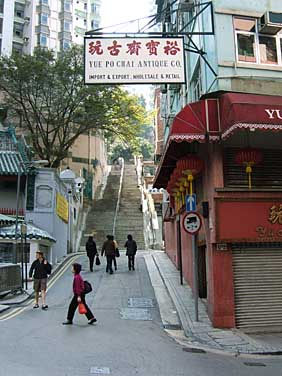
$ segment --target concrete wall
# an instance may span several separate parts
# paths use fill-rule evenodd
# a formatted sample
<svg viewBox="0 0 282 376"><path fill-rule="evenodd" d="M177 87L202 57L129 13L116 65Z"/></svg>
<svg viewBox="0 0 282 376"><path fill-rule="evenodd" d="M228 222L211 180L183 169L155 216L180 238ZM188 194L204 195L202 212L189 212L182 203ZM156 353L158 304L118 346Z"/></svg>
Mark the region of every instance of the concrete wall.
<svg viewBox="0 0 282 376"><path fill-rule="evenodd" d="M66 186L62 183L54 170L45 168L43 169L39 169L39 173L36 177L35 186L35 206L33 211L26 211L26 222L32 221L33 224L49 232L57 241L52 247L51 263L55 263L62 259L67 254L68 248L69 233L68 230L68 224L63 221L56 213L56 193L58 192L68 199L67 190Z"/></svg>

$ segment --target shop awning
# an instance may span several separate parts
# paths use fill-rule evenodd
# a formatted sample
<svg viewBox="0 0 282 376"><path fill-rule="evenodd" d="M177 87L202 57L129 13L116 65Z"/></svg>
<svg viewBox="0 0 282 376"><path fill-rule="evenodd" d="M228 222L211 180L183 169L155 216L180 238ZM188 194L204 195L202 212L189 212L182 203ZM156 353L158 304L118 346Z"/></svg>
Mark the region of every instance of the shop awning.
<svg viewBox="0 0 282 376"><path fill-rule="evenodd" d="M206 99L186 105L175 117L172 124L169 135L162 157L161 161L157 170L154 182L154 187L159 188L165 188L172 172L178 159L188 154L189 150L186 143L192 143L194 142L203 143L209 140L219 140L218 101L217 99Z"/></svg>
<svg viewBox="0 0 282 376"><path fill-rule="evenodd" d="M46 231L31 224L27 224L27 236L26 234L27 239L32 240L47 240L52 242L56 242L56 239L53 237ZM15 239L15 223L14 225L5 227L0 227L0 239ZM19 223L17 233L19 238L21 235L21 227Z"/></svg>
<svg viewBox="0 0 282 376"><path fill-rule="evenodd" d="M6 225L15 223L16 222L16 218L8 216L1 214L0 215L0 226L2 225Z"/></svg>
<svg viewBox="0 0 282 376"><path fill-rule="evenodd" d="M224 140L238 130L243 129L282 131L282 97L278 96L271 96L251 94L231 93L225 93L220 98L220 114L222 138Z"/></svg>
<svg viewBox="0 0 282 376"><path fill-rule="evenodd" d="M25 171L23 167L23 162L21 157L19 153L15 151L0 151L0 175L17 175L20 170L21 175L25 174Z"/></svg>

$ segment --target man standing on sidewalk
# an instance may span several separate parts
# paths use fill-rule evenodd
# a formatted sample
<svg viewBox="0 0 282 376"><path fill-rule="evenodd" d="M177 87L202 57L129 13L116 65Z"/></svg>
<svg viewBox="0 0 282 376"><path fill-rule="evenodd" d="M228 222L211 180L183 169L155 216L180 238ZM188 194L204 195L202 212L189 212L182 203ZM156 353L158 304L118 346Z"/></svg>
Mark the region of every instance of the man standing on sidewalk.
<svg viewBox="0 0 282 376"><path fill-rule="evenodd" d="M46 305L46 299L47 281L48 275L51 274L52 267L44 257L43 252L37 250L36 255L36 259L32 264L29 273L29 278L33 277L34 281L35 301L34 309L39 308L39 303L38 305L40 291L41 291L42 297L42 307L43 311L48 309L48 305Z"/></svg>
<svg viewBox="0 0 282 376"><path fill-rule="evenodd" d="M114 238L110 235L107 235L107 239L104 243L102 248L101 255L103 256L105 252L105 255L107 259L107 263L106 272L110 272L110 274L113 274L113 271L112 264L116 254L116 247L114 242L112 239Z"/></svg>

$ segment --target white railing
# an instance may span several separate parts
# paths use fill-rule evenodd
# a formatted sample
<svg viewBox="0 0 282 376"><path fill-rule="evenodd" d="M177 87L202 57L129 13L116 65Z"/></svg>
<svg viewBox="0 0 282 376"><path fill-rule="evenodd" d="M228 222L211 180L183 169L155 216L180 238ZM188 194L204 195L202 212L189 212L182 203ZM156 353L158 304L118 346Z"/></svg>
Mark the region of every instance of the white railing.
<svg viewBox="0 0 282 376"><path fill-rule="evenodd" d="M121 196L122 189L124 176L124 160L122 157L121 162L121 168L120 183L119 187L118 196L116 207L113 224L113 229L112 233L115 238L116 229L117 219L120 206Z"/></svg>

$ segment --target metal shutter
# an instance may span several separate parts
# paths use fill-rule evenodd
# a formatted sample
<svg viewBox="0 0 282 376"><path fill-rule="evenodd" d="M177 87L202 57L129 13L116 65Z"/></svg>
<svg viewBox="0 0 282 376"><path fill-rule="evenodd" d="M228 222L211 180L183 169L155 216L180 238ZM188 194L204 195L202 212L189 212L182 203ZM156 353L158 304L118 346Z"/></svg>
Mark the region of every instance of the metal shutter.
<svg viewBox="0 0 282 376"><path fill-rule="evenodd" d="M235 302L235 313L236 327L244 329L256 329L282 327L282 247L279 249L269 249L265 248L233 250L233 266L234 280Z"/></svg>

